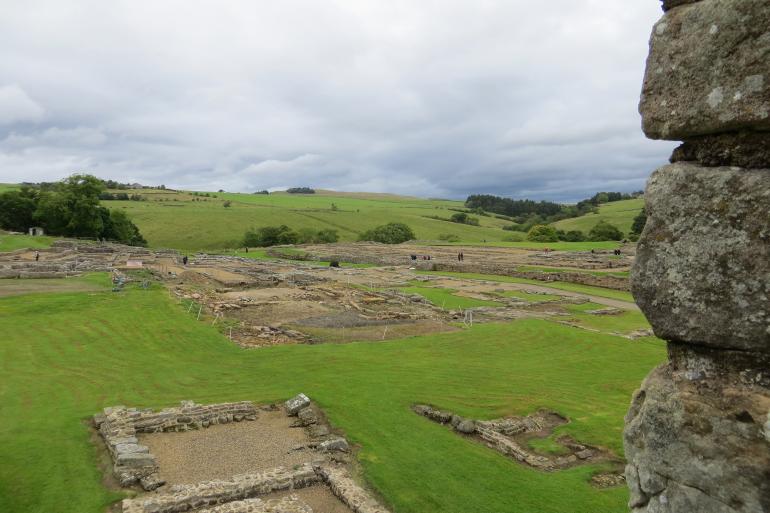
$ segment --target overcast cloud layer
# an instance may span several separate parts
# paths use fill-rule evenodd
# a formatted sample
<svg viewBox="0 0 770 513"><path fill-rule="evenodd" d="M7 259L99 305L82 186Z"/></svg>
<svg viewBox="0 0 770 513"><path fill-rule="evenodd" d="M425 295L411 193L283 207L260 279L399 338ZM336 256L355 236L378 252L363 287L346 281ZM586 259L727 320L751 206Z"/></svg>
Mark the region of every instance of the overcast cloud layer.
<svg viewBox="0 0 770 513"><path fill-rule="evenodd" d="M673 144L644 140L636 112L650 28L662 11L655 0L363 1L60 1L0 2L0 182L58 180L78 170L117 180L204 190L249 191L297 186L461 198L473 192L572 201L602 190L641 190L648 174L667 159Z"/></svg>

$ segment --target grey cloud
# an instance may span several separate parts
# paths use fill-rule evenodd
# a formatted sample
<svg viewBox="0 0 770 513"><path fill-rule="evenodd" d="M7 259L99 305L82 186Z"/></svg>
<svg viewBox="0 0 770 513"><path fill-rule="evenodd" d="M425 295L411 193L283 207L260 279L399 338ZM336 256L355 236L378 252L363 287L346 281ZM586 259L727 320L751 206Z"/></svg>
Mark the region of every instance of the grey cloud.
<svg viewBox="0 0 770 513"><path fill-rule="evenodd" d="M90 171L107 178L196 189L250 190L305 185L330 188L460 198L473 192L572 201L602 189L640 190L647 175L666 159L673 145L643 139L636 110L649 29L660 13L657 1L555 0L539 6L525 0L416 2L403 0L389 2L289 0L285 2L83 1L70 2L38 1L0 6L0 30L5 42L0 48L0 181L55 180L77 171Z"/></svg>

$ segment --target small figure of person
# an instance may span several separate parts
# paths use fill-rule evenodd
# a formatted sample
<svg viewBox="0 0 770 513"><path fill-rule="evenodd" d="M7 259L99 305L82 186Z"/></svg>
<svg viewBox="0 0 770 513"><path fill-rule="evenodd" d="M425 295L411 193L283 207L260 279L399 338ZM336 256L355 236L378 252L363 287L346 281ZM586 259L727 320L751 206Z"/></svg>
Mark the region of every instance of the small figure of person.
<svg viewBox="0 0 770 513"><path fill-rule="evenodd" d="M248 245L246 248L245 246L245 252L248 253L249 251Z"/></svg>
<svg viewBox="0 0 770 513"><path fill-rule="evenodd" d="M188 262L188 257L189 256L185 255L182 260L183 260L183 265L186 266Z"/></svg>
<svg viewBox="0 0 770 513"><path fill-rule="evenodd" d="M458 261L462 261L462 253L458 253L457 257Z"/></svg>
<svg viewBox="0 0 770 513"><path fill-rule="evenodd" d="M35 251L35 260L36 262L39 261L40 255L39 251Z"/></svg>

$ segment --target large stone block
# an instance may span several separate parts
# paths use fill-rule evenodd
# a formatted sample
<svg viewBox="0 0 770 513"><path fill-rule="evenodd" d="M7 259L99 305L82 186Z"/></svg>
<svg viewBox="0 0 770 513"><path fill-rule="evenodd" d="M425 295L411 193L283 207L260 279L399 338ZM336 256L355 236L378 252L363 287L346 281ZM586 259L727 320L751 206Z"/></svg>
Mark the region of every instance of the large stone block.
<svg viewBox="0 0 770 513"><path fill-rule="evenodd" d="M650 178L645 196L648 219L637 249L636 260L631 276L632 291L636 301L651 323L656 335L667 340L687 342L718 348L770 352L770 170L750 170L722 167L706 168L687 163L676 163L659 168Z"/></svg>
<svg viewBox="0 0 770 513"><path fill-rule="evenodd" d="M682 140L695 136L746 129L770 131L770 0L704 0L696 3L681 5L666 12L653 29L640 104L644 131L648 137L655 139Z"/></svg>
<svg viewBox="0 0 770 513"><path fill-rule="evenodd" d="M629 506L633 513L758 513L770 511L770 444L762 437L762 424L770 407L770 391L764 387L738 386L732 381L711 380L707 383L691 381L670 363L652 371L636 394L626 418L624 444L627 461L626 478L631 492Z"/></svg>

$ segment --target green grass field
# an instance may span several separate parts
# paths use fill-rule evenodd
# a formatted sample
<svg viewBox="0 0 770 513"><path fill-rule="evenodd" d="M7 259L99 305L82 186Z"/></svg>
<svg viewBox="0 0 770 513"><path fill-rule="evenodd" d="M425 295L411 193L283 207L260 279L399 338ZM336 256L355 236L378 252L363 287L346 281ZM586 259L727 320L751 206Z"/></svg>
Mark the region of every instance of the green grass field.
<svg viewBox="0 0 770 513"><path fill-rule="evenodd" d="M51 243L57 238L45 236L13 235L11 235L0 232L0 252L6 252L24 248L39 249L50 247Z"/></svg>
<svg viewBox="0 0 770 513"><path fill-rule="evenodd" d="M487 306L500 306L499 302L482 300L456 295L454 290L445 288L414 285L412 286L399 289L408 294L418 294L424 297L433 304L443 308L452 310L463 309Z"/></svg>
<svg viewBox="0 0 770 513"><path fill-rule="evenodd" d="M588 214L577 218L565 219L552 224L557 228L567 231L572 230L579 230L587 234L599 221L604 220L616 226L627 236L630 231L633 220L638 214L644 206L644 199L638 198L636 199L626 200L603 204L599 208L599 212L594 214Z"/></svg>
<svg viewBox="0 0 770 513"><path fill-rule="evenodd" d="M226 193L210 193L217 196L207 198L179 192L155 190L137 191L149 201L104 201L106 207L125 209L152 247L169 247L187 250L212 250L237 247L248 228L284 224L292 228L336 229L342 241L355 241L361 232L388 222L403 222L411 227L419 239L436 240L443 234L454 234L462 240L474 242L503 240L508 234L501 228L509 222L491 217L480 217L480 226L470 226L430 218L429 216L448 218L454 212L448 208L463 208L463 201L434 200L388 195L331 193L303 195L280 193L264 195ZM224 207L225 200L232 202L229 208Z"/></svg>
<svg viewBox="0 0 770 513"><path fill-rule="evenodd" d="M119 496L103 487L87 425L88 418L103 407L118 404L155 408L172 405L185 398L203 402L251 400L259 403L281 401L302 390L316 400L330 418L360 449L358 455L366 479L398 513L456 512L501 513L619 513L627 511L625 487L597 491L586 482L599 466L584 466L553 473L536 472L410 412L411 403L430 403L468 417L491 418L551 407L573 419L557 431L622 453L621 429L631 394L649 370L666 358L663 343L650 338L634 342L535 319L503 324L481 324L455 332L387 342L284 346L249 351L232 344L207 323L197 322L160 287L143 290L130 287L125 291L42 293L0 298L0 358L2 374L0 390L0 511L14 513L99 513ZM101 280L106 288L109 279L104 275L86 280Z"/></svg>

